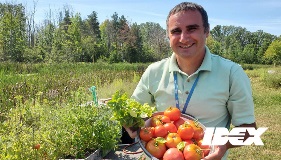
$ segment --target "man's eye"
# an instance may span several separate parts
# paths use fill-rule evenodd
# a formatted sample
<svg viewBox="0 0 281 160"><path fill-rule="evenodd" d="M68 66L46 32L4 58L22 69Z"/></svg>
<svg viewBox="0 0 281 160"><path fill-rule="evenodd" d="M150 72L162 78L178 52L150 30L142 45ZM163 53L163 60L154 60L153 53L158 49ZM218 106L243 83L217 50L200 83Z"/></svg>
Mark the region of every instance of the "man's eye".
<svg viewBox="0 0 281 160"><path fill-rule="evenodd" d="M196 27L189 27L188 30L188 32L192 32L196 30L198 28Z"/></svg>
<svg viewBox="0 0 281 160"><path fill-rule="evenodd" d="M181 30L175 29L177 30L173 30L172 29L171 34L173 34L181 33Z"/></svg>

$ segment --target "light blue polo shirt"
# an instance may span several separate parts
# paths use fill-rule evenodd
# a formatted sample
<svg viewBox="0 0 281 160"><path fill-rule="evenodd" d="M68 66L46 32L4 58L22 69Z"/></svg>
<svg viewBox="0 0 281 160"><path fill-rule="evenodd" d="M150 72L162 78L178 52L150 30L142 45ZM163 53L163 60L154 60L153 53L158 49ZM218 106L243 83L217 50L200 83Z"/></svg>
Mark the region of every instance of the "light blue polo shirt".
<svg viewBox="0 0 281 160"><path fill-rule="evenodd" d="M191 88L199 72L200 72L200 77L192 95L188 106L186 110L186 114L192 115L207 127L229 127L229 121L235 126L243 124L249 124L255 122L253 101L250 81L248 77L241 66L231 61L210 53L209 49L206 46L206 53L203 62L197 71L191 75L188 75L180 70L176 62L175 53L170 57L154 63L148 66L131 97L142 103L147 103L154 106L155 105L158 111L163 111L170 106L176 106L175 97L175 89L173 72L177 72L178 82L178 92L180 108L182 110Z"/></svg>

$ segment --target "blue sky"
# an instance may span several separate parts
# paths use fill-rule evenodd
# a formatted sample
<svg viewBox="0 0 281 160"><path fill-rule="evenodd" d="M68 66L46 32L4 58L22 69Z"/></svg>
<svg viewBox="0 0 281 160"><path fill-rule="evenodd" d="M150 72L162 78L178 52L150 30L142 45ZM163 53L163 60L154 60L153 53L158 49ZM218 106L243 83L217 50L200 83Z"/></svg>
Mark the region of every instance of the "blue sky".
<svg viewBox="0 0 281 160"><path fill-rule="evenodd" d="M170 9L182 1L176 0L0 0L2 2L22 3L26 7L27 11L33 10L33 5L36 1L36 9L35 16L36 22L41 22L46 18L46 14L50 9L55 13L62 10L64 6L68 6L72 9L74 13L80 13L82 18L85 19L93 11L97 12L99 21L101 23L106 19L110 19L114 12L118 13L119 17L123 14L127 20L131 22L135 22L138 24L145 22L155 22L160 24L165 29L165 25L166 17ZM254 32L258 30L262 30L268 33L279 36L281 35L281 0L228 0L196 0L195 2L203 6L207 12L209 17L209 21L211 28L217 25L231 25L244 27L249 31Z"/></svg>

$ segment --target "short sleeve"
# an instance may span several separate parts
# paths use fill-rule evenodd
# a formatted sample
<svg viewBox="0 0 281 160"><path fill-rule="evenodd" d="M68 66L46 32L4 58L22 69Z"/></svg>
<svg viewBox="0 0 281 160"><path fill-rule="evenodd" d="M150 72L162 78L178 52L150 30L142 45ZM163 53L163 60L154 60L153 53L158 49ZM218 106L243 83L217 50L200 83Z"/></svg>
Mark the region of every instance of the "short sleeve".
<svg viewBox="0 0 281 160"><path fill-rule="evenodd" d="M244 71L242 67L238 65L234 65L231 69L230 80L230 90L229 99L227 103L227 107L229 112L231 116L231 121L234 126L238 126L244 124L250 124L255 122L254 111L254 106L252 94L252 90L250 80L249 78Z"/></svg>
<svg viewBox="0 0 281 160"><path fill-rule="evenodd" d="M140 80L131 97L142 104L147 103L150 105L152 105L154 103L154 99L152 94L150 92L148 86L149 88L149 78L150 68L149 66L143 74Z"/></svg>

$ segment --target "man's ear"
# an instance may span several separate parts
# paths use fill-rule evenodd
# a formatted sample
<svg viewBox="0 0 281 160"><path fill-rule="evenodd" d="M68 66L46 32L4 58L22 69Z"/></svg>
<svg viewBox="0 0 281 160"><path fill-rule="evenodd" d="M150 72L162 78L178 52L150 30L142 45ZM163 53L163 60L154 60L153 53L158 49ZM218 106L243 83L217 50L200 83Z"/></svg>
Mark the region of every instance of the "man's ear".
<svg viewBox="0 0 281 160"><path fill-rule="evenodd" d="M210 32L209 28L206 32L205 30L206 38L210 37L209 36Z"/></svg>

